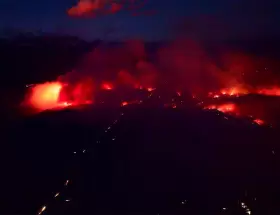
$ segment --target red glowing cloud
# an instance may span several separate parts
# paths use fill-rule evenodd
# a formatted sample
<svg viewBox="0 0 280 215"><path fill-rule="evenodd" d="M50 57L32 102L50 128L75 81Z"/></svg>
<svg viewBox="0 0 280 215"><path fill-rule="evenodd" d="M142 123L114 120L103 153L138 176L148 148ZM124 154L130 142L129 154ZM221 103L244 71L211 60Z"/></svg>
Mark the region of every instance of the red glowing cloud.
<svg viewBox="0 0 280 215"><path fill-rule="evenodd" d="M68 15L73 16L82 16L90 14L92 14L96 12L104 14L113 14L118 12L121 10L129 10L133 11L137 10L141 8L146 4L146 0L137 0L139 1L131 0L120 0L116 1L110 0L79 0L78 3L67 11ZM148 14L143 12L142 12L142 14ZM132 14L135 15L135 12Z"/></svg>

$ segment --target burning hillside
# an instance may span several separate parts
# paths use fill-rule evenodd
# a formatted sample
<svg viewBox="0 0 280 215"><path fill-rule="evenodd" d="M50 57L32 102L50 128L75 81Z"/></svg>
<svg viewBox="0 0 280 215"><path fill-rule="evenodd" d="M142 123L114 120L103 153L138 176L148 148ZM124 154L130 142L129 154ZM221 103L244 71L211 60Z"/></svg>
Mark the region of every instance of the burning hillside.
<svg viewBox="0 0 280 215"><path fill-rule="evenodd" d="M180 94L185 92L194 98L199 100L199 105L204 109L214 109L221 112L232 113L237 116L250 116L254 115L254 119L273 118L265 116L272 113L266 113L265 108L256 108L250 114L250 108L243 108L251 105L244 102L240 103L246 96L251 95L273 96L277 97L280 95L279 78L276 70L268 68L264 66L266 61L262 58L236 53L223 53L214 59L200 44L189 40L175 42L159 49L153 55L153 62L150 57L152 55L146 51L145 44L139 41L129 41L125 45L116 47L109 48L100 47L88 53L74 71L61 76L53 82L49 82L35 85L31 87L24 103L39 110L53 109L79 105L84 104L93 104L96 96L102 91L111 91L115 93L120 90L141 90L152 91L156 89L165 89L165 91L176 92ZM257 124L263 124L263 121L257 120ZM264 107L260 104L263 100L258 103L258 107ZM252 113L259 109L259 114ZM125 102L121 104L124 106L130 102Z"/></svg>

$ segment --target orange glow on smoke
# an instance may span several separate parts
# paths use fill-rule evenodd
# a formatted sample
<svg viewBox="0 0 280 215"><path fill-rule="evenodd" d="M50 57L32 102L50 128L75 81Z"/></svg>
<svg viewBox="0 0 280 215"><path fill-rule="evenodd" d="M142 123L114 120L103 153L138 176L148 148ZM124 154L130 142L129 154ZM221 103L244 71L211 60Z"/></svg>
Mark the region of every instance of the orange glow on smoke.
<svg viewBox="0 0 280 215"><path fill-rule="evenodd" d="M274 87L270 88L267 88L259 89L257 93L259 94L271 96L280 96L280 87Z"/></svg>
<svg viewBox="0 0 280 215"><path fill-rule="evenodd" d="M51 109L57 107L59 104L59 96L62 88L62 84L58 82L48 82L50 83L39 84L35 86L34 87L32 90L32 94L30 99L29 101L30 103L34 108L43 110L46 109Z"/></svg>

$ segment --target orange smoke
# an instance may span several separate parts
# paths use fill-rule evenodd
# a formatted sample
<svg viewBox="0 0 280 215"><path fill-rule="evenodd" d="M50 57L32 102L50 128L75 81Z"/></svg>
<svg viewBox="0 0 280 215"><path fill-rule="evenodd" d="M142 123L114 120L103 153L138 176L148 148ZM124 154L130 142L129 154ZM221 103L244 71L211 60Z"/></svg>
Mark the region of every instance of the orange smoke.
<svg viewBox="0 0 280 215"><path fill-rule="evenodd" d="M62 84L58 82L49 82L47 83L35 85L32 89L32 93L29 101L30 103L34 108L42 110L51 109L59 106L59 96L62 88Z"/></svg>

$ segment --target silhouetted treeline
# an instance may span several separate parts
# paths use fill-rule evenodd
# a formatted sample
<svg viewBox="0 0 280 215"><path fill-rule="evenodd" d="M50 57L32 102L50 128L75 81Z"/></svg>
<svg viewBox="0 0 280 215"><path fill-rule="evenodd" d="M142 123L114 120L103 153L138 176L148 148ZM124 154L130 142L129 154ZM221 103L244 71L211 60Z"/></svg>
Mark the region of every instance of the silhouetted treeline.
<svg viewBox="0 0 280 215"><path fill-rule="evenodd" d="M4 39L0 41L0 57L1 61L0 65L1 73L1 81L8 85L16 85L24 83L24 84L52 79L59 73L66 72L74 66L78 59L89 47L86 42L74 37L59 37L41 36L39 37L20 37L10 40Z"/></svg>

